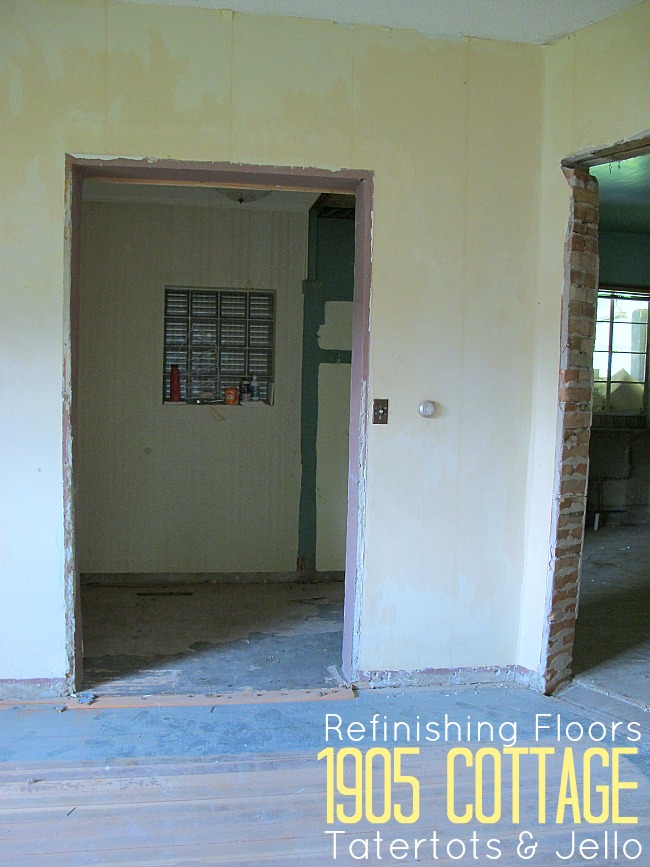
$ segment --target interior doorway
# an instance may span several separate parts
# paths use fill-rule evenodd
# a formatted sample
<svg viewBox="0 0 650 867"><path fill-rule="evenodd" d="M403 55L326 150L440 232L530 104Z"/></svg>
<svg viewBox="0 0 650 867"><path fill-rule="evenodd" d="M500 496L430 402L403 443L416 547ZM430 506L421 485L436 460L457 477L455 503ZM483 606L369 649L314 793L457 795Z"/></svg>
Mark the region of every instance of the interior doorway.
<svg viewBox="0 0 650 867"><path fill-rule="evenodd" d="M71 160L70 426L65 433L73 448L67 481L74 549L67 576L72 588L69 618L75 687L117 692L196 692L333 686L353 674L355 604L359 583L358 481L364 458L365 420L359 411L366 387L369 256L371 177L363 173L297 172L243 167L166 164L142 167L126 161L111 162ZM300 470L301 332L308 201L331 192L355 196L360 208L354 223L354 348L351 353L347 516L348 532L339 576L311 565L297 573ZM226 205L217 221L208 207L169 203L175 195L222 196ZM223 404L224 389L240 385L250 372L255 377L253 399L234 406ZM279 209L249 207L252 191L269 198L286 197ZM171 395L171 366L180 369L182 397ZM112 189L115 202L91 201L98 188Z"/></svg>
<svg viewBox="0 0 650 867"><path fill-rule="evenodd" d="M650 660L650 571L647 564L650 547L650 407L648 391L648 313L650 306L650 154L610 161L590 168L590 174L599 181L599 277L595 330L593 412L589 449L589 478L579 606L572 673L579 683L624 697L628 701L650 705L650 683L646 677Z"/></svg>
<svg viewBox="0 0 650 867"><path fill-rule="evenodd" d="M572 673L594 688L617 692L629 699L642 701L650 644L647 639L648 583L645 554L648 505L644 467L648 464L647 445L637 442L636 479L630 480L631 437L644 441L648 415L647 311L641 271L650 265L647 253L650 230L647 174L650 142L646 137L564 162L563 169L571 189L571 212L565 248L556 489L552 546L552 580L545 673L546 690L549 694L569 682ZM626 533L623 526L604 528L607 519L605 499L625 499L631 507L621 524L638 525ZM613 452L606 443L622 445ZM615 482L605 490L606 477ZM629 224L616 223L620 217Z"/></svg>

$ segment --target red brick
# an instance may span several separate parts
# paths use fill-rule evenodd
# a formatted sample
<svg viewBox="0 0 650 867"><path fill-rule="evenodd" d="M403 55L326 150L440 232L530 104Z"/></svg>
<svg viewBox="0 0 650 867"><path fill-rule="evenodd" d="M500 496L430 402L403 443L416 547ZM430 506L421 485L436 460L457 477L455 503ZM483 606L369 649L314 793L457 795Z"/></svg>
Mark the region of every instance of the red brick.
<svg viewBox="0 0 650 867"><path fill-rule="evenodd" d="M600 197L597 189L581 189L577 186L574 190L574 201L581 204L589 204L595 206L599 206Z"/></svg>
<svg viewBox="0 0 650 867"><path fill-rule="evenodd" d="M580 222L594 225L598 223L598 208L590 203L580 203L576 202L573 211L573 219Z"/></svg>
<svg viewBox="0 0 650 867"><path fill-rule="evenodd" d="M591 400L592 392L590 388L581 388L574 386L563 386L560 390L560 401L584 402L588 402Z"/></svg>
<svg viewBox="0 0 650 867"><path fill-rule="evenodd" d="M587 412L567 412L564 416L564 420L565 428L577 429L588 428L591 423L591 414Z"/></svg>

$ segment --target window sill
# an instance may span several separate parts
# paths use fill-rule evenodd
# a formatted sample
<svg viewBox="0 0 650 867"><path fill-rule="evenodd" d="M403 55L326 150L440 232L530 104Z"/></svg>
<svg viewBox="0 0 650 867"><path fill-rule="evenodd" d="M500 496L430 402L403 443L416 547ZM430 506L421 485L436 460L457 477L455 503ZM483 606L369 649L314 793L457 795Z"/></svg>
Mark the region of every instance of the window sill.
<svg viewBox="0 0 650 867"><path fill-rule="evenodd" d="M601 430L640 430L647 429L648 425L647 419L645 415L631 415L613 414L593 413L592 420L592 429Z"/></svg>
<svg viewBox="0 0 650 867"><path fill-rule="evenodd" d="M254 401L250 401L238 404L226 404L222 401L191 401L163 401L163 406L171 406L213 407L230 409L243 408L248 408L264 406L268 407L272 405L267 402L262 400Z"/></svg>

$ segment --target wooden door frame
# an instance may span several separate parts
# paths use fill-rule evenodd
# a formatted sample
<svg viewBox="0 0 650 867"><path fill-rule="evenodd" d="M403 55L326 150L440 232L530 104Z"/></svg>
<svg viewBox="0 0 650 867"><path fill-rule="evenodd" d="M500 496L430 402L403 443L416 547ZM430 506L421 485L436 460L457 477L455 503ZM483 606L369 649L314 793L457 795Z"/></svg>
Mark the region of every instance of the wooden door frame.
<svg viewBox="0 0 650 867"><path fill-rule="evenodd" d="M355 194L356 198L353 339L351 381L347 525L343 650L343 671L348 680L357 680L361 590L364 576L364 534L368 384L373 193L373 172L366 171L246 165L220 162L192 162L163 159L104 158L66 155L66 197L63 384L63 456L67 686L70 692L80 688L83 676L83 652L79 573L75 555L74 482L74 438L77 426L76 403L78 372L79 314L82 188L84 179L131 183L305 191Z"/></svg>

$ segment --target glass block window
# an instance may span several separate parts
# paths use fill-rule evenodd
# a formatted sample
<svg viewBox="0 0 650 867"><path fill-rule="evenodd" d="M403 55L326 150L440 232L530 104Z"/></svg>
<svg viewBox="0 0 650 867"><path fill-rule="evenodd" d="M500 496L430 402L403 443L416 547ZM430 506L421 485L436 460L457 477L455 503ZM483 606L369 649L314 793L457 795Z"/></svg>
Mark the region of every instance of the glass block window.
<svg viewBox="0 0 650 867"><path fill-rule="evenodd" d="M165 290L164 319L163 402L170 402L170 371L173 364L179 367L182 401L204 400L211 402L224 402L224 387L237 386L244 377L256 375L259 382L261 400L267 401L273 376L275 316L274 294L268 291L167 286Z"/></svg>
<svg viewBox="0 0 650 867"><path fill-rule="evenodd" d="M593 360L594 373L593 412L597 413L629 416L644 414L646 403L647 361L648 347L648 312L650 295L609 288L600 290L598 294L595 345Z"/></svg>

